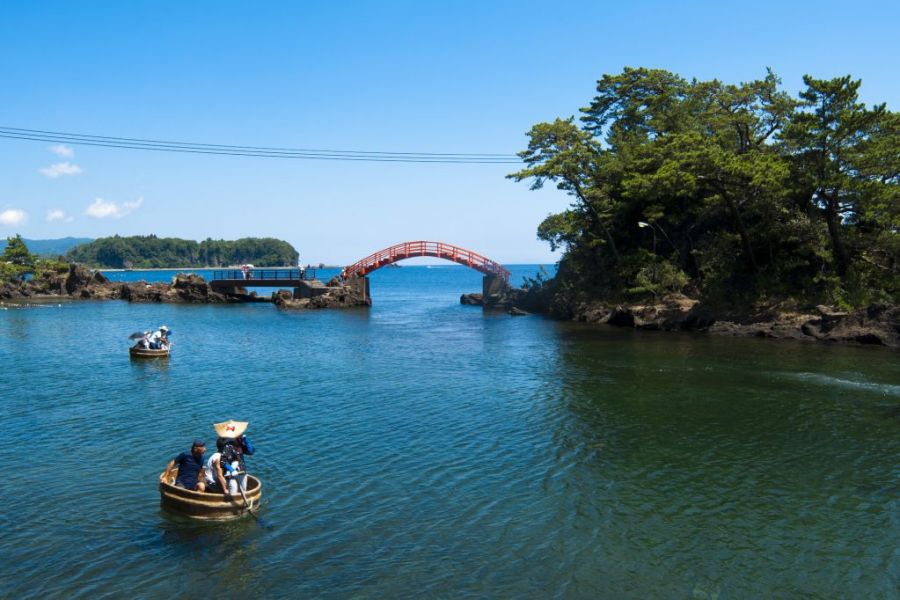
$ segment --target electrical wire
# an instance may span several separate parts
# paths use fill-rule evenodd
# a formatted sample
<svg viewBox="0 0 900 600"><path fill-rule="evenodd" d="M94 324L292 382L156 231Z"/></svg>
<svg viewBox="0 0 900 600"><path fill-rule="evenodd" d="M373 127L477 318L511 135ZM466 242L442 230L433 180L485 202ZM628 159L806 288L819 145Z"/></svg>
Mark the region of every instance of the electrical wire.
<svg viewBox="0 0 900 600"><path fill-rule="evenodd" d="M514 155L494 154L400 152L287 148L228 145L105 136L5 127L0 127L0 138L126 149L199 154L318 160L332 160L382 162L479 164L521 164L521 159Z"/></svg>

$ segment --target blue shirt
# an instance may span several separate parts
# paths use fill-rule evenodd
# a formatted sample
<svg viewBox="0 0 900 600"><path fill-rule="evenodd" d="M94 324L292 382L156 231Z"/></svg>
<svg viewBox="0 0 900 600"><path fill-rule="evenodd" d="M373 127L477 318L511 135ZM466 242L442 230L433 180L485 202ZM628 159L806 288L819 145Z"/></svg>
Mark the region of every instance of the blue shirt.
<svg viewBox="0 0 900 600"><path fill-rule="evenodd" d="M197 483L200 470L203 466L203 456L197 459L192 452L183 452L174 459L175 464L179 467L178 474L175 483L183 486L188 489L193 489Z"/></svg>

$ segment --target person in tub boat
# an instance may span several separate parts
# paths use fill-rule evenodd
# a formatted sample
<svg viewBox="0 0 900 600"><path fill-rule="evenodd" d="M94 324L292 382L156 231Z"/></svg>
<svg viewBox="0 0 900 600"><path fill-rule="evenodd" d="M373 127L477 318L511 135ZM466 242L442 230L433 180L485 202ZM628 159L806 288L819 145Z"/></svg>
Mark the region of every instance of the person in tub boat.
<svg viewBox="0 0 900 600"><path fill-rule="evenodd" d="M244 422L227 421L214 426L219 437L216 442L217 452L207 460L204 472L205 483L207 492L223 493L227 496L239 495L239 490L246 491L246 474L244 456L251 456L255 451L253 444L244 434L248 424Z"/></svg>
<svg viewBox="0 0 900 600"><path fill-rule="evenodd" d="M149 339L149 347L152 349L167 349L170 343L168 338L171 332L166 325L161 325L158 330L152 333Z"/></svg>
<svg viewBox="0 0 900 600"><path fill-rule="evenodd" d="M189 452L182 452L167 464L166 471L173 471L177 465L178 471L176 476L174 486L186 489L203 492L205 489L205 481L199 476L204 467L203 457L205 452L205 443L201 440L194 440L191 448Z"/></svg>

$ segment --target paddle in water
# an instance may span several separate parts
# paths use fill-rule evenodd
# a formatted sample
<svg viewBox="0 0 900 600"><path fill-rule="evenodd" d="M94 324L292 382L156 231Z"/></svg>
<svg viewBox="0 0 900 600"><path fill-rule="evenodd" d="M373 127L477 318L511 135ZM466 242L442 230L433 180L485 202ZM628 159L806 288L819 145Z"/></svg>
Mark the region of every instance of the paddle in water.
<svg viewBox="0 0 900 600"><path fill-rule="evenodd" d="M244 504L243 508L250 514L251 514L259 525L265 529L270 529L271 525L261 517L252 509L252 505L248 500L246 496L242 485L238 482L237 488L243 500Z"/></svg>

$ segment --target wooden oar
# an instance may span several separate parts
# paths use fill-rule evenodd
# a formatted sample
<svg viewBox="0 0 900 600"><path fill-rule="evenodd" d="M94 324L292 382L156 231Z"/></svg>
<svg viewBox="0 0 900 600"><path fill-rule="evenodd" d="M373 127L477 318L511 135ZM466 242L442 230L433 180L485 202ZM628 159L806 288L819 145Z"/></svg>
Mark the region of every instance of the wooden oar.
<svg viewBox="0 0 900 600"><path fill-rule="evenodd" d="M242 498L244 503L244 507L254 518L258 524L262 527L266 529L270 528L269 524L253 511L251 504L247 499L241 483L237 481L237 487Z"/></svg>

